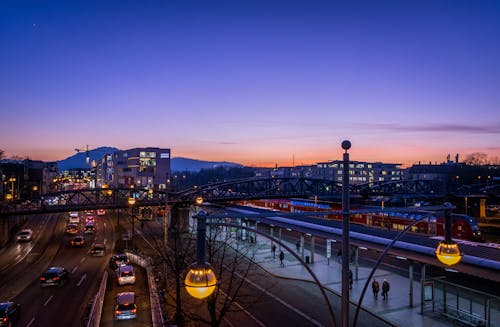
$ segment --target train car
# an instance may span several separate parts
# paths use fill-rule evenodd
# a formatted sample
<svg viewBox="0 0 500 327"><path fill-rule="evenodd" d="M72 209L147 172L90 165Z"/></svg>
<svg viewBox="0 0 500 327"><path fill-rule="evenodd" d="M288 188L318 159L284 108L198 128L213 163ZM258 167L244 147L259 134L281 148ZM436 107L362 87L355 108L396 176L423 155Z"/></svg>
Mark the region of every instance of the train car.
<svg viewBox="0 0 500 327"><path fill-rule="evenodd" d="M383 211L373 208L373 212L365 213L352 213L350 219L351 223L364 225L392 230L402 230L411 223L417 219L422 219L422 213L417 211L411 212ZM248 200L244 201L240 204L264 208L286 212L313 212L341 210L341 205L333 203L319 203L315 201L304 199L265 199L263 200ZM483 241L481 232L475 218L466 215L452 214L452 237L454 238L479 242ZM432 236L444 236L444 216L433 216L421 221L411 228L410 232ZM343 215L339 214L329 214L324 218L329 219L341 220ZM366 209L371 207L358 207L351 210L362 209Z"/></svg>

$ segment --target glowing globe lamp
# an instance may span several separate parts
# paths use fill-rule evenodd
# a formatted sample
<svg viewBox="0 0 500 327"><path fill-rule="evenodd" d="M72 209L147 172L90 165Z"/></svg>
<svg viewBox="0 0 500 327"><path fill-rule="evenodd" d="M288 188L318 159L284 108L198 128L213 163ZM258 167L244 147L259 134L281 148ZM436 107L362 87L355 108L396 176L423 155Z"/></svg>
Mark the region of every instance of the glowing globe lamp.
<svg viewBox="0 0 500 327"><path fill-rule="evenodd" d="M215 289L217 284L217 280L214 272L210 264L206 263L195 263L191 266L189 271L186 276L185 281L185 287L187 292L194 298L203 299L211 295Z"/></svg>
<svg viewBox="0 0 500 327"><path fill-rule="evenodd" d="M450 266L457 264L461 260L462 256L459 248L457 243L450 241L441 241L438 246L436 250L436 256L439 261L444 264Z"/></svg>
<svg viewBox="0 0 500 327"><path fill-rule="evenodd" d="M199 197L196 197L195 201L196 205L202 205L203 203L203 198L201 196L197 196Z"/></svg>

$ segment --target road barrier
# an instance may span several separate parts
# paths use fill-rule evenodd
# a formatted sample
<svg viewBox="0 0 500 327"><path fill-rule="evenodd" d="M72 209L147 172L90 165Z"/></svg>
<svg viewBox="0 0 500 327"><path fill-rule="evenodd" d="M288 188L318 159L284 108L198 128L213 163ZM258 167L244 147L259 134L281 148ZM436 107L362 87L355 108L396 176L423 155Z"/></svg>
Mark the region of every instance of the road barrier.
<svg viewBox="0 0 500 327"><path fill-rule="evenodd" d="M130 252L126 252L127 256L131 262L140 266L146 269L147 274L148 278L148 283L149 289L152 320L153 327L157 327L164 326L164 322L163 317L162 310L159 299L158 294L156 283L154 276L151 262L151 258L138 255Z"/></svg>
<svg viewBox="0 0 500 327"><path fill-rule="evenodd" d="M108 276L108 272L105 270L101 281L99 289L93 301L90 313L88 322L87 323L87 327L99 327L100 323L104 298L106 291L107 280Z"/></svg>

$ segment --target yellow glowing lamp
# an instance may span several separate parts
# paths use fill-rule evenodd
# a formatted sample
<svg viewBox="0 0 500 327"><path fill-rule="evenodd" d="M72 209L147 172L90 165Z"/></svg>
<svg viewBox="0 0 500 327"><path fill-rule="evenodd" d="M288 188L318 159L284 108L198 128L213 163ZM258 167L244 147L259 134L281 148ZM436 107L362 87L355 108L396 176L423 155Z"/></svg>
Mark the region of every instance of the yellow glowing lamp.
<svg viewBox="0 0 500 327"><path fill-rule="evenodd" d="M5 200L12 200L13 198L12 194L8 193L10 194L6 194L5 198L7 199Z"/></svg>
<svg viewBox="0 0 500 327"><path fill-rule="evenodd" d="M106 190L106 194L109 196L111 196L113 192L111 189L107 189L109 190Z"/></svg>
<svg viewBox="0 0 500 327"><path fill-rule="evenodd" d="M203 299L211 295L215 289L217 284L217 280L214 272L210 264L206 263L194 263L191 267L185 278L185 287L187 292L194 298Z"/></svg>
<svg viewBox="0 0 500 327"><path fill-rule="evenodd" d="M444 264L450 266L457 264L461 260L462 256L458 244L452 241L441 241L438 246L436 250L436 256L439 261Z"/></svg>
<svg viewBox="0 0 500 327"><path fill-rule="evenodd" d="M202 205L203 203L203 198L201 196L197 196L199 197L196 197L195 201L196 205Z"/></svg>
<svg viewBox="0 0 500 327"><path fill-rule="evenodd" d="M136 203L136 199L133 197L129 197L128 200L128 204L132 206Z"/></svg>

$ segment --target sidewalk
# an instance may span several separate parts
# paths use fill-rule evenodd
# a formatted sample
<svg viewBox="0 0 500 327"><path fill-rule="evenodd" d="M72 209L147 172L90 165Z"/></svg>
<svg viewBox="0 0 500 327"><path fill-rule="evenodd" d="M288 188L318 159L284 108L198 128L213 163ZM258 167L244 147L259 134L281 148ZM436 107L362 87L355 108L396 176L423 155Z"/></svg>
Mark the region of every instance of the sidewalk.
<svg viewBox="0 0 500 327"><path fill-rule="evenodd" d="M370 282L363 300L362 307L397 326L420 326L424 327L454 326L453 322L433 313L425 315L420 315L420 281L413 281L413 307L409 308L409 279L388 271L378 268L373 277L378 280L380 285L380 290L377 301L374 298ZM309 273L297 259L285 251L284 268L280 267L279 248L277 244L276 256L274 260L271 250L271 242L258 236L258 243L247 244L255 249L255 255L254 260L264 269L277 277L313 281ZM337 258L332 256L329 263L324 253L315 252L315 263L307 264L324 287L340 295L341 291L341 264L337 262ZM365 283L370 273L372 268L359 265L358 272L358 280L355 279L354 265L350 265L354 275L354 280L350 295L351 301L357 304ZM385 278L390 284L390 289L387 300L383 300L381 294L381 285ZM283 241L290 248L295 249L295 244ZM305 250L304 255L310 255L310 250Z"/></svg>

